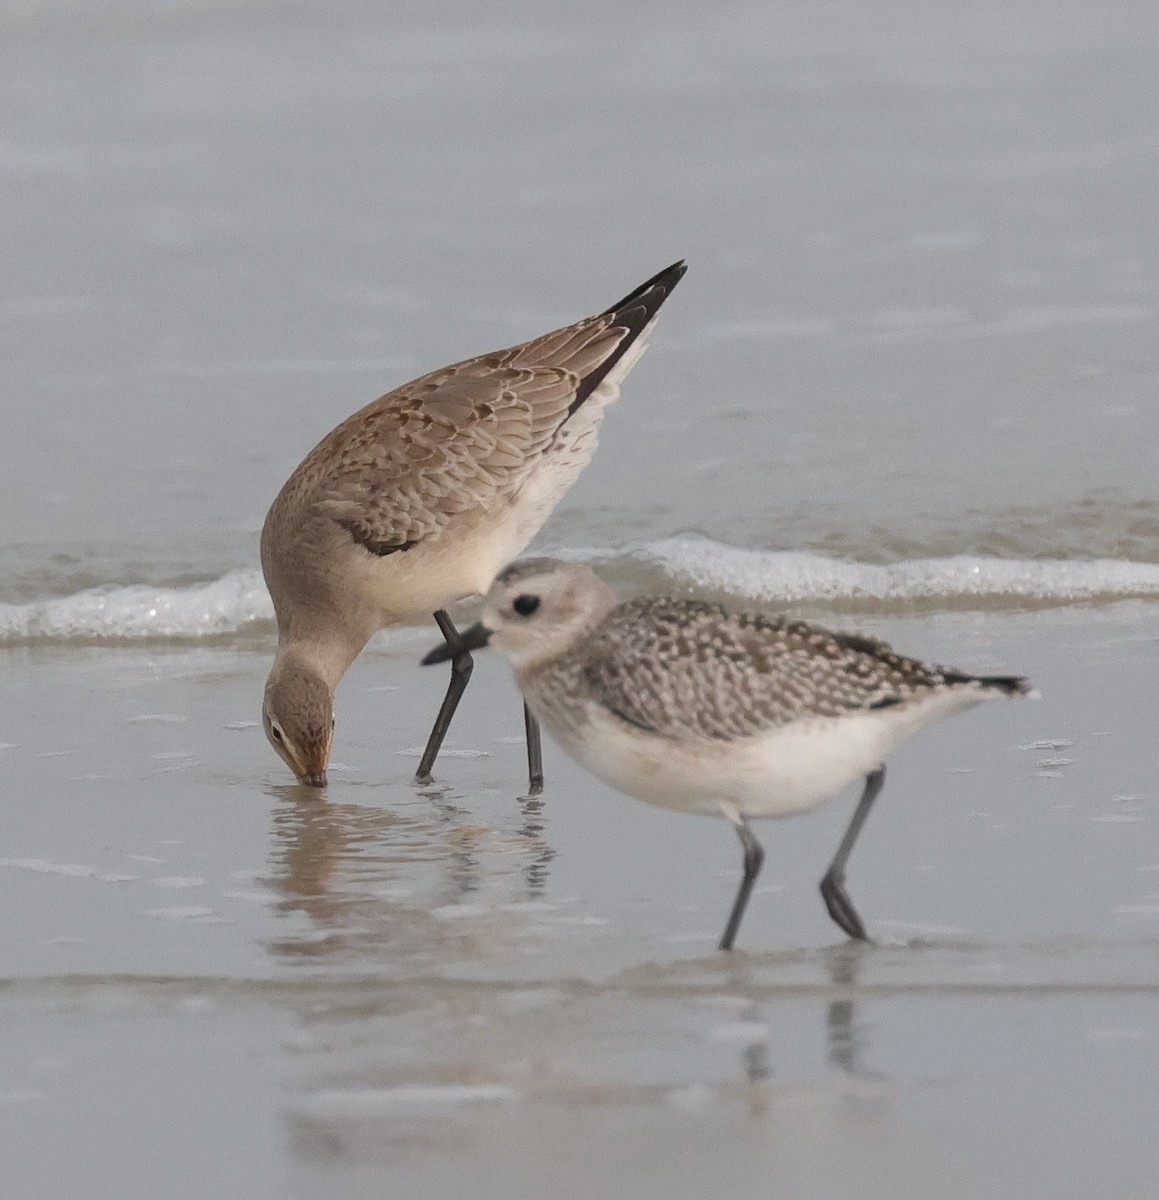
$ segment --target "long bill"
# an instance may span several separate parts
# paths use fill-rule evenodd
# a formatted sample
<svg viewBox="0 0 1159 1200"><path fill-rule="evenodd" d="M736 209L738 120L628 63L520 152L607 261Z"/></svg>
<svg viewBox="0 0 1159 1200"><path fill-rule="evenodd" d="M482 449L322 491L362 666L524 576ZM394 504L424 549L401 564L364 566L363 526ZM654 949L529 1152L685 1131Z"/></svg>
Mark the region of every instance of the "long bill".
<svg viewBox="0 0 1159 1200"><path fill-rule="evenodd" d="M424 666L434 665L452 660L460 655L485 646L493 633L481 623L477 623L460 632L455 641L448 640L425 655L421 661Z"/></svg>

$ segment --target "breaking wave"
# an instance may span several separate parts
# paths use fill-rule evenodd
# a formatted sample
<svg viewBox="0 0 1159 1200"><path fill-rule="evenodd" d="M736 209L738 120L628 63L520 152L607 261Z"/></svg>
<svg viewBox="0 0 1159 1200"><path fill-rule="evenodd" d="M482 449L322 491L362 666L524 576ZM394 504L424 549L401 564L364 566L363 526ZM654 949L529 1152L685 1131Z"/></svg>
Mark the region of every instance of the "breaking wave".
<svg viewBox="0 0 1159 1200"><path fill-rule="evenodd" d="M809 552L745 550L698 537L682 536L609 550L571 551L565 556L594 563L615 582L630 590L675 591L765 605L811 605L843 611L901 612L952 609L1014 610L1122 600L1159 598L1159 565L1116 559L1091 560L1007 559L967 556L907 560L883 565L852 562ZM214 581L183 587L112 584L26 603L0 604L0 645L48 641L191 640L271 633L273 608L258 570L234 570Z"/></svg>
<svg viewBox="0 0 1159 1200"><path fill-rule="evenodd" d="M238 569L213 582L180 588L139 585L94 587L72 594L19 604L0 604L0 644L48 640L100 640L149 639L172 640L197 639L234 634L259 621L273 622L273 607L259 571Z"/></svg>
<svg viewBox="0 0 1159 1200"><path fill-rule="evenodd" d="M1115 559L1087 560L1013 559L979 556L954 556L872 564L836 559L810 552L746 550L702 538L678 537L635 546L603 560L613 569L626 559L641 573L665 579L668 587L769 604L815 604L856 611L923 611L950 608L1011 609L1064 606L1076 603L1159 598L1159 565Z"/></svg>

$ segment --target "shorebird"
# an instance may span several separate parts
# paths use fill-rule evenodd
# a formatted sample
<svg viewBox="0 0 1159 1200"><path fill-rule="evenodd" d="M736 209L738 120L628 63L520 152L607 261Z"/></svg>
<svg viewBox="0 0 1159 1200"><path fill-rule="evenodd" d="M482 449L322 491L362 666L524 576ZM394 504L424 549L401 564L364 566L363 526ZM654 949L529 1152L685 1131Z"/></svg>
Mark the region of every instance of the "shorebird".
<svg viewBox="0 0 1159 1200"><path fill-rule="evenodd" d="M860 801L819 888L831 917L850 938L868 940L866 929L845 889L846 863L885 777L883 758L909 737L937 719L994 697L1030 695L1029 681L1017 676L976 676L900 656L882 641L854 634L834 633L805 621L741 611L690 599L643 597L618 604L610 588L586 566L535 557L512 564L499 574L485 601L481 622L462 632L458 645L442 645L422 660L427 665L490 642L508 658L529 709L571 757L619 791L673 810L724 816L734 825L743 847L743 877L718 947L731 949L765 854L749 823L752 819L787 816L812 810L857 780L864 780Z"/></svg>
<svg viewBox="0 0 1159 1200"><path fill-rule="evenodd" d="M604 411L618 398L620 385L644 351L657 311L687 269L678 261L607 310L519 345L444 367L401 386L365 407L331 431L291 474L268 512L261 535L261 562L277 618L279 643L263 699L263 727L272 746L302 783L324 787L334 728L334 688L371 636L381 628L431 613L449 644L460 644L445 606L463 596L485 593L501 567L525 548L591 457ZM473 666L469 652L453 654L450 683L415 776L425 784ZM531 792L543 787L538 725L525 708Z"/></svg>

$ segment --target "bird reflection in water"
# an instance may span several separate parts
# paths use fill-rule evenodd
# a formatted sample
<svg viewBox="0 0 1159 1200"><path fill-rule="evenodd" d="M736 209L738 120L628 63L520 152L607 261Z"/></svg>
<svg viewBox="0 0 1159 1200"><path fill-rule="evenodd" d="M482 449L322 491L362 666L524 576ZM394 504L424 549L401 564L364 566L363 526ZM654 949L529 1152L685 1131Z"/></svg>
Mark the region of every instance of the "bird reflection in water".
<svg viewBox="0 0 1159 1200"><path fill-rule="evenodd" d="M851 942L834 947L829 953L828 962L832 995L827 1012L828 1050L830 1063L850 1074L862 1074L861 1057L862 1045L856 1019L854 996L858 969L864 948Z"/></svg>
<svg viewBox="0 0 1159 1200"><path fill-rule="evenodd" d="M315 960L378 958L388 952L393 960L401 954L471 954L471 936L461 923L440 921L431 914L443 907L468 903L473 895L514 868L510 855L518 855L519 888L493 900L483 911L490 920L489 932L504 939L495 926L514 927L516 918L496 910L505 901L537 898L545 893L553 851L545 844L543 807L537 798L521 798L519 825L508 833L483 825L439 791L408 792L398 801L373 806L334 802L318 789L289 785L269 789L278 800L272 820L271 869L266 882L281 898L276 910L285 917L305 916L310 929L269 943L274 955Z"/></svg>
<svg viewBox="0 0 1159 1200"><path fill-rule="evenodd" d="M526 898L530 900L543 898L549 877L549 867L556 854L545 838L544 801L542 796L524 795L518 800L522 821L519 832L526 840L527 848L523 858L523 872Z"/></svg>
<svg viewBox="0 0 1159 1200"><path fill-rule="evenodd" d="M740 1063L742 1082L754 1089L748 1093L748 1104L752 1112L763 1112L768 1106L768 1094L758 1086L775 1077L775 1039L769 1035L770 1018L778 1001L797 997L801 990L797 984L781 984L769 979L770 959L744 957L737 960L728 974L728 992L750 997L750 1003L738 1012L741 1024L753 1026L753 1037L741 1044ZM825 1009L826 1058L845 1075L860 1076L867 1074L862 1064L863 1039L856 1015L857 974L866 947L856 943L844 943L823 952L828 982L823 991L828 998Z"/></svg>

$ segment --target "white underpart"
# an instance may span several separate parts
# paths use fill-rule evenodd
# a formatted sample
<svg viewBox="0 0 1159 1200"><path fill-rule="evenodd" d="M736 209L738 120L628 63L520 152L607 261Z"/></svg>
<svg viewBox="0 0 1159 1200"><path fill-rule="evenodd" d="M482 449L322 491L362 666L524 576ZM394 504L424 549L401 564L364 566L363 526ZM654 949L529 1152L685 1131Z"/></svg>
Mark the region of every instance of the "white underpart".
<svg viewBox="0 0 1159 1200"><path fill-rule="evenodd" d="M746 818L776 818L806 812L837 796L844 788L873 771L890 752L927 724L1002 694L975 683L942 690L906 704L834 717L809 716L744 739L729 741L675 740L633 728L593 701L587 703L584 722L564 727L554 718L559 711L537 705L534 689L527 693L530 706L555 739L580 763L610 785L634 797L675 810L720 816L729 805Z"/></svg>

